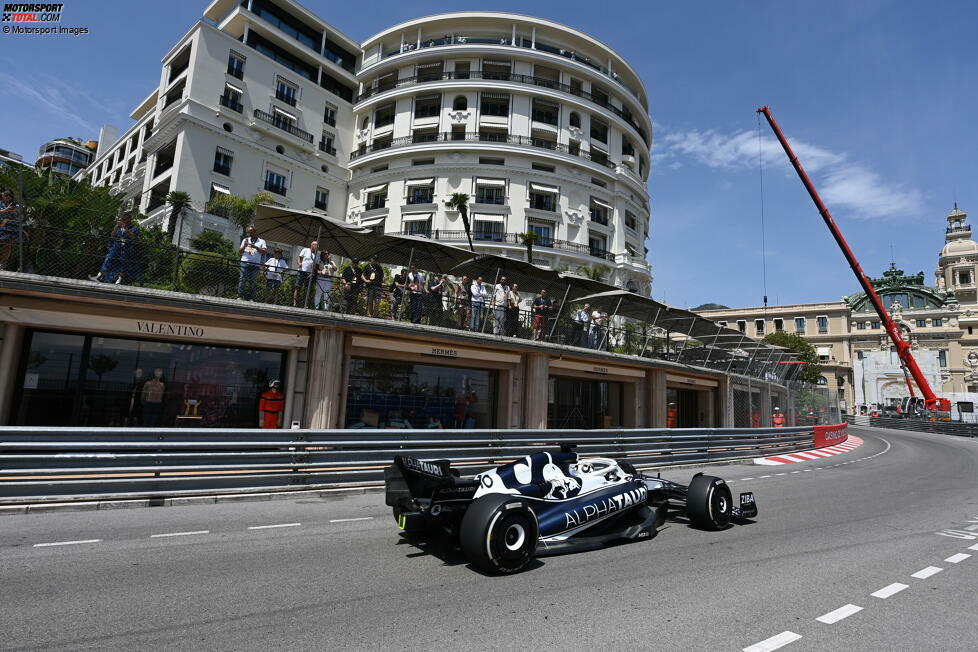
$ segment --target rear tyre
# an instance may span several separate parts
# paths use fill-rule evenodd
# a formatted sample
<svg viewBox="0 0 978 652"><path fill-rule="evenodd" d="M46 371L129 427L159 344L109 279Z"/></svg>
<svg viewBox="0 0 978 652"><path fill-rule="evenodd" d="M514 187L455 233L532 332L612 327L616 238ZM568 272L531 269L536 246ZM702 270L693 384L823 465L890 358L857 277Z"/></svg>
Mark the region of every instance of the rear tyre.
<svg viewBox="0 0 978 652"><path fill-rule="evenodd" d="M507 495L492 494L478 498L467 510L462 521L460 532L460 543L464 554L468 561L485 572L500 574L514 573L522 569L533 556L539 536L537 522L534 514L523 499Z"/></svg>
<svg viewBox="0 0 978 652"><path fill-rule="evenodd" d="M732 510L732 496L729 488L723 480L714 476L698 475L692 479L687 492L686 503L686 511L690 521L694 525L705 529L718 530L729 526Z"/></svg>

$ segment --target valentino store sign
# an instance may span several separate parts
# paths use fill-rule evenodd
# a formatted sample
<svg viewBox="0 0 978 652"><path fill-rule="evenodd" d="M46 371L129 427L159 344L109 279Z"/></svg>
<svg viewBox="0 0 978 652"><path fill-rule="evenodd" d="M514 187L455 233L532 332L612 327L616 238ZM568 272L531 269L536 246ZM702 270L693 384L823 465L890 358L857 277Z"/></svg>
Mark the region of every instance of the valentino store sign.
<svg viewBox="0 0 978 652"><path fill-rule="evenodd" d="M206 341L264 346L295 348L307 346L308 338L304 330L286 327L273 332L195 324L187 321L178 322L147 319L136 319L86 313L59 312L30 308L23 308L3 305L0 309L0 321L19 323L26 326L82 330L96 334L126 337L150 337L162 339Z"/></svg>

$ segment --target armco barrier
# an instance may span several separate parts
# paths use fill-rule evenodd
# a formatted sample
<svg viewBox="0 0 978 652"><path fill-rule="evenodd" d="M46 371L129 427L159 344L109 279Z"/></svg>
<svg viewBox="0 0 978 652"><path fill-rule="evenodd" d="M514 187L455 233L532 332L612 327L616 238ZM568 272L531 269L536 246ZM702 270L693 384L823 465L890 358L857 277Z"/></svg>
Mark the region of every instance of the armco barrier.
<svg viewBox="0 0 978 652"><path fill-rule="evenodd" d="M42 428L0 427L0 503L178 496L183 495L376 485L382 482L382 470L396 454L408 454L425 459L447 458L469 475L549 446L572 442L582 454L620 458L642 467L721 461L787 453L811 448L814 434L810 427L757 429L633 430L340 430L326 431L290 430Z"/></svg>
<svg viewBox="0 0 978 652"><path fill-rule="evenodd" d="M866 426L909 431L927 432L964 437L978 437L978 424L973 424L949 421L932 421L920 418L908 418L874 417L862 415L846 415L847 423L857 426Z"/></svg>
<svg viewBox="0 0 978 652"><path fill-rule="evenodd" d="M814 448L821 448L834 445L839 444L847 440L848 436L848 423L842 423L831 425L818 425L814 426Z"/></svg>

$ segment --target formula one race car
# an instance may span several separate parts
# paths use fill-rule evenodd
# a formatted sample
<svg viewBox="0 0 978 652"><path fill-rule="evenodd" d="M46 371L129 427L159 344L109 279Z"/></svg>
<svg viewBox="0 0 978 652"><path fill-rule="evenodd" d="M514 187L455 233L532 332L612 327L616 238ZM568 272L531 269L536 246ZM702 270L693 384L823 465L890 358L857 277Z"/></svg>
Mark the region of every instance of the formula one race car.
<svg viewBox="0 0 978 652"><path fill-rule="evenodd" d="M457 537L465 556L474 566L491 573L512 573L518 571L534 556L592 549L620 540L638 540L653 537L671 509L682 514L696 527L718 530L728 527L732 521L748 519L758 515L753 493L740 493L738 506L733 504L731 491L722 479L697 473L688 486L640 473L628 462L604 458L581 458L566 445L558 452L537 452L464 480L448 460L424 461L400 455L385 469L386 503L391 506L399 527L407 534L422 536L446 533Z"/></svg>

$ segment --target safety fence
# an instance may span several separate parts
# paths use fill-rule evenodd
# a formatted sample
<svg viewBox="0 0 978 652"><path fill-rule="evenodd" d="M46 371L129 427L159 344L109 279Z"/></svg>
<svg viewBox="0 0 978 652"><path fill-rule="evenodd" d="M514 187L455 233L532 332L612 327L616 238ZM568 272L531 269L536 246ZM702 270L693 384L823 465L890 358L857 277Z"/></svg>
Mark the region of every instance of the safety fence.
<svg viewBox="0 0 978 652"><path fill-rule="evenodd" d="M766 386L749 377L741 377L734 380L731 385L731 407L733 414L732 424L738 428L760 427L769 425L806 426L837 424L842 420L841 408L837 392L808 383L800 382L788 382L784 388L769 392Z"/></svg>
<svg viewBox="0 0 978 652"><path fill-rule="evenodd" d="M426 459L449 459L468 476L547 447L573 443L580 454L624 459L639 467L706 463L788 453L813 447L812 428L660 430L421 430L392 432L388 430L324 431L291 430L265 431L218 429L198 430L0 427L0 503L156 497L256 491L273 491L375 485L382 481L382 470L399 453Z"/></svg>
<svg viewBox="0 0 978 652"><path fill-rule="evenodd" d="M845 419L850 425L865 426L919 432L926 432L965 437L978 437L978 424L973 424L949 421L932 421L920 418L905 418L877 417L862 415L846 415Z"/></svg>

